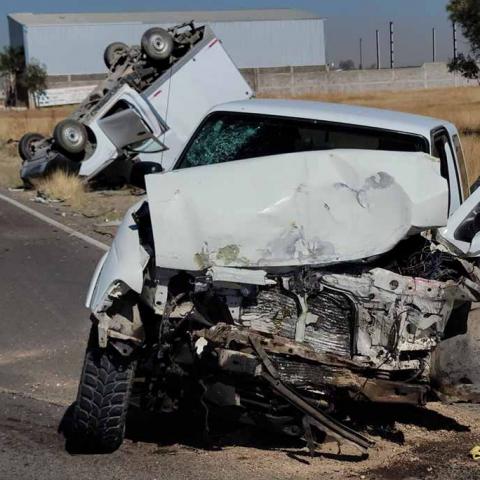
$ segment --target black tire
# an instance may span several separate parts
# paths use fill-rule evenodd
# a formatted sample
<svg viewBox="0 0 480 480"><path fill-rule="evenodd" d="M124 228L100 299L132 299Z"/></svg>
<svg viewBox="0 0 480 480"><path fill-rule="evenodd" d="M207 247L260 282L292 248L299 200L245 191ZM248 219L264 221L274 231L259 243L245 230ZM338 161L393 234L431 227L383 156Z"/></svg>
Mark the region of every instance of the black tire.
<svg viewBox="0 0 480 480"><path fill-rule="evenodd" d="M93 327L86 353L76 401L73 408L72 423L70 430L66 435L69 450L78 452L101 453L111 453L120 447L124 438L126 418L134 375L135 367L135 362L120 356L117 352L99 348L96 339L96 327Z"/></svg>
<svg viewBox="0 0 480 480"><path fill-rule="evenodd" d="M104 52L104 61L107 68L111 69L112 65L114 65L120 56L127 55L129 48L125 43L119 42L114 42L107 46Z"/></svg>
<svg viewBox="0 0 480 480"><path fill-rule="evenodd" d="M73 119L65 119L57 124L53 133L53 137L56 145L64 152L72 154L78 154L84 152L88 139L87 130L83 124Z"/></svg>
<svg viewBox="0 0 480 480"><path fill-rule="evenodd" d="M149 59L153 61L162 61L168 59L173 51L174 47L173 39L169 32L159 27L153 27L144 33L141 40L142 49Z"/></svg>
<svg viewBox="0 0 480 480"><path fill-rule="evenodd" d="M18 147L18 151L19 155L23 161L27 161L31 159L35 152L35 143L39 141L44 139L44 136L38 133L30 133L23 135L19 142Z"/></svg>

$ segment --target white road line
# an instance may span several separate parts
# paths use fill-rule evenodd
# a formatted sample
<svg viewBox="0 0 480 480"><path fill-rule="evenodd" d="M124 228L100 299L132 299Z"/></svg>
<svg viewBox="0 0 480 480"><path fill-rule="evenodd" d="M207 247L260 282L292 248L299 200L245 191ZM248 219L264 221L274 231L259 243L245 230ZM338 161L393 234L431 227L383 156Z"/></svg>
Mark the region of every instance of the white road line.
<svg viewBox="0 0 480 480"><path fill-rule="evenodd" d="M98 248L104 251L109 250L109 246L87 235L77 231L72 228L65 225L11 198L0 193L0 200L3 200L8 203L45 222L67 233L71 236L75 237L84 241L89 244Z"/></svg>

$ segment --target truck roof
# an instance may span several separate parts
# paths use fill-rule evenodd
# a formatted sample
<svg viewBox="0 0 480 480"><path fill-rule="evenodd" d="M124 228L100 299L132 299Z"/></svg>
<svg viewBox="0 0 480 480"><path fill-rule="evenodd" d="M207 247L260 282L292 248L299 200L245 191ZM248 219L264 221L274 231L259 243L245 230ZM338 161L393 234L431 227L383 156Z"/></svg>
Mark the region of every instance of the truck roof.
<svg viewBox="0 0 480 480"><path fill-rule="evenodd" d="M249 113L301 118L365 126L408 133L420 134L429 139L431 130L440 126L444 126L450 130L454 126L446 121L429 117L381 109L356 106L344 104L297 100L271 99L252 99L221 104L215 107L210 112L217 111L242 112Z"/></svg>

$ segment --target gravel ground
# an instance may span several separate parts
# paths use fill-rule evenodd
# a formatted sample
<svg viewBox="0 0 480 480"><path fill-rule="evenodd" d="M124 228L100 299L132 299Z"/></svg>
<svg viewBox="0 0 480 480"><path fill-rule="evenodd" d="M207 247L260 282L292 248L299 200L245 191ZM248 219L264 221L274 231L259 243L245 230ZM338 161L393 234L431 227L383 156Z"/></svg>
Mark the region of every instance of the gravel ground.
<svg viewBox="0 0 480 480"><path fill-rule="evenodd" d="M468 451L480 438L479 406L469 405L449 405L431 404L427 410L400 413L396 426L405 438L404 443L400 444L373 436L378 443L371 451L368 459L362 460L352 451L345 451L338 455L336 445L326 443L312 459L302 444L295 445L257 430L239 429L212 436L216 448L208 450L191 443L194 435L185 428L176 428L174 422L154 421L131 416L126 440L120 450L110 455L70 455L65 449L63 436L57 432L65 410L65 406L7 393L0 393L0 480L23 479L118 479L181 479L194 478L232 480L251 479L319 479L323 475L331 480L351 478L382 480L411 480L415 479L464 480L480 479L480 465L469 458Z"/></svg>

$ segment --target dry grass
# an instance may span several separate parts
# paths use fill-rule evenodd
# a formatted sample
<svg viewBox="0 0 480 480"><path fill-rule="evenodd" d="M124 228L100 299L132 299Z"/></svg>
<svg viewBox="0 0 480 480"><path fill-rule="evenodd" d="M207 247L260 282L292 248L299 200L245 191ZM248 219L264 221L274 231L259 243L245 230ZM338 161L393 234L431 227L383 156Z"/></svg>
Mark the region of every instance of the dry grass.
<svg viewBox="0 0 480 480"><path fill-rule="evenodd" d="M8 188L11 187L19 187L22 183L19 173L21 162L17 154L16 148L14 144L0 144L0 186Z"/></svg>
<svg viewBox="0 0 480 480"><path fill-rule="evenodd" d="M39 180L35 186L38 191L49 199L62 201L69 205L76 210L82 209L87 203L87 196L84 182L77 176L65 173L61 171L57 171L47 178Z"/></svg>
<svg viewBox="0 0 480 480"><path fill-rule="evenodd" d="M310 95L300 96L295 98L354 104L394 110L430 116L447 120L455 124L461 131L480 131L480 87L463 87L461 88L450 88L406 91L341 94L335 93L320 95Z"/></svg>
<svg viewBox="0 0 480 480"><path fill-rule="evenodd" d="M0 111L0 140L6 141L10 139L18 140L24 134L28 132L37 132L47 136L51 135L56 124L61 120L68 116L74 107L60 107L58 108L47 108L43 109L18 111L4 110Z"/></svg>
<svg viewBox="0 0 480 480"><path fill-rule="evenodd" d="M463 87L461 88L451 88L390 92L354 93L348 94L330 93L315 95L307 95L295 97L301 99L335 102L388 109L429 116L447 120L455 124L462 134L462 141L468 166L469 175L472 180L476 179L480 174L480 87Z"/></svg>
<svg viewBox="0 0 480 480"><path fill-rule="evenodd" d="M462 134L462 140L471 181L480 176L480 87L464 87L460 88L434 89L413 91L359 93L346 94L330 93L319 95L307 95L295 98L353 104L408 112L445 119L455 124ZM67 116L74 107L63 107L28 111L0 111L0 143L0 165L0 186L9 187L18 186L21 182L18 174L20 166L15 147L4 142L9 139L19 139L25 132L32 131L50 135L56 123ZM84 186L77 179L63 175L42 182L41 187L46 194L54 198L58 198L77 206L84 202L85 194Z"/></svg>

